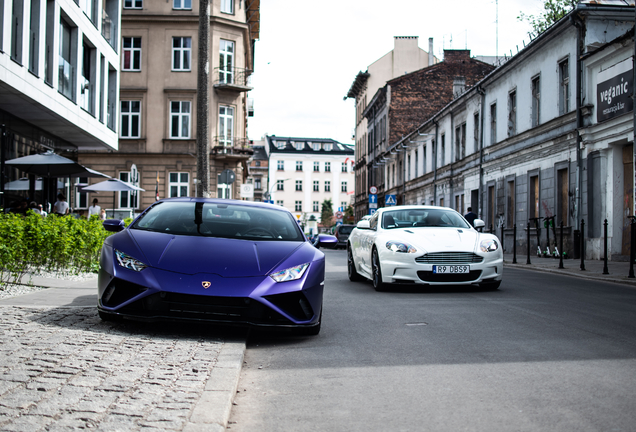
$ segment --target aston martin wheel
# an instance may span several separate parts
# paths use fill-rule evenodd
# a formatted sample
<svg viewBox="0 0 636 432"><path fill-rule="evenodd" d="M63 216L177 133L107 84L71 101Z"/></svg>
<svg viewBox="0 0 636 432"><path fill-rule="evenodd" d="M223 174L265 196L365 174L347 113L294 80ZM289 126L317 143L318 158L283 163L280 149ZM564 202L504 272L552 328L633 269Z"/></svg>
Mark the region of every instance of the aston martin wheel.
<svg viewBox="0 0 636 432"><path fill-rule="evenodd" d="M379 259L378 253L376 249L374 249L372 255L372 275L373 277L372 282L375 290L379 292L386 291L387 285L382 280L382 276Z"/></svg>
<svg viewBox="0 0 636 432"><path fill-rule="evenodd" d="M361 281L365 279L356 271L353 255L351 250L350 247L347 247L347 258L348 276L350 281L355 282Z"/></svg>

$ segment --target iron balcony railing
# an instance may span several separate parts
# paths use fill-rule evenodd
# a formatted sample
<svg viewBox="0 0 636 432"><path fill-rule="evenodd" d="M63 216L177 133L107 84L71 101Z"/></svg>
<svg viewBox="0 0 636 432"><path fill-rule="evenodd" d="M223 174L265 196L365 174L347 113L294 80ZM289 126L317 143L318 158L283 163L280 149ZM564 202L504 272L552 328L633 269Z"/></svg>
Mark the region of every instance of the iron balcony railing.
<svg viewBox="0 0 636 432"><path fill-rule="evenodd" d="M221 136L213 137L211 149L212 154L246 155L253 155L253 148L249 145L250 141L246 138L241 138Z"/></svg>
<svg viewBox="0 0 636 432"><path fill-rule="evenodd" d="M251 89L251 70L243 68L235 68L237 67L230 68L224 67L220 68L218 67L213 70L214 84L215 87L223 87L241 89L247 90Z"/></svg>

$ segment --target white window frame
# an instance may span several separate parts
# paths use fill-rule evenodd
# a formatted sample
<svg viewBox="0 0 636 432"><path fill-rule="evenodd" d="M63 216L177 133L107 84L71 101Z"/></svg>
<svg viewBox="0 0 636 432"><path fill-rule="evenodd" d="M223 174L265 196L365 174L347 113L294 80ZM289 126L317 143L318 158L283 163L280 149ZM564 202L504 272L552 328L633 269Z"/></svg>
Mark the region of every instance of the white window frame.
<svg viewBox="0 0 636 432"><path fill-rule="evenodd" d="M170 102L170 139L190 139L191 119L191 111L192 105L191 101L183 101L175 100ZM175 132L174 128L175 118L177 121L177 129ZM177 107L178 107L178 111L172 111Z"/></svg>
<svg viewBox="0 0 636 432"><path fill-rule="evenodd" d="M221 0L220 12L228 14L234 14L234 1L232 0Z"/></svg>
<svg viewBox="0 0 636 432"><path fill-rule="evenodd" d="M325 162L325 172L331 172L331 163L329 162Z"/></svg>
<svg viewBox="0 0 636 432"><path fill-rule="evenodd" d="M82 186L88 186L88 177L84 177L75 179L76 193L75 199L76 207L77 208L87 209L89 207L88 198L88 192L80 192ZM82 205L82 199L85 200L86 205Z"/></svg>
<svg viewBox="0 0 636 432"><path fill-rule="evenodd" d="M346 193L347 191L347 181L342 181L341 184L341 192Z"/></svg>
<svg viewBox="0 0 636 432"><path fill-rule="evenodd" d="M191 56L192 41L192 37L181 37L177 36L172 38L172 71L191 71L192 63L192 54ZM178 46L174 46L177 44L178 42Z"/></svg>
<svg viewBox="0 0 636 432"><path fill-rule="evenodd" d="M318 212L319 210L319 201L313 201L313 212Z"/></svg>
<svg viewBox="0 0 636 432"><path fill-rule="evenodd" d="M326 180L324 186L325 189L324 190L325 192L329 192L331 191L331 187L330 187L331 185L329 180Z"/></svg>
<svg viewBox="0 0 636 432"><path fill-rule="evenodd" d="M315 192L319 192L319 180L314 180L313 183L313 191Z"/></svg>
<svg viewBox="0 0 636 432"><path fill-rule="evenodd" d="M137 36L124 36L122 39L122 71L141 71L142 59L142 38ZM129 57L129 64L127 69L126 65L126 57L127 53ZM135 63L138 63L138 67L135 67ZM130 46L126 46L128 41L128 45Z"/></svg>
<svg viewBox="0 0 636 432"><path fill-rule="evenodd" d="M219 47L219 54L220 58L219 63L219 82L222 83L230 84L234 83L234 63L235 43L232 41L221 39Z"/></svg>
<svg viewBox="0 0 636 432"><path fill-rule="evenodd" d="M143 0L124 0L123 4L123 8L126 9L143 9Z"/></svg>
<svg viewBox="0 0 636 432"><path fill-rule="evenodd" d="M296 161L296 171L303 171L303 162L301 161Z"/></svg>
<svg viewBox="0 0 636 432"><path fill-rule="evenodd" d="M117 204L117 209L137 209L139 206L138 192L130 191L120 191L119 194ZM131 182L130 175L131 177L131 172L120 172L118 176L120 180L129 183ZM125 200L127 205L122 206L122 201Z"/></svg>
<svg viewBox="0 0 636 432"><path fill-rule="evenodd" d="M313 171L316 172L320 172L320 167L319 169L320 163L318 161L314 161L313 166Z"/></svg>
<svg viewBox="0 0 636 432"><path fill-rule="evenodd" d="M341 168L341 172L346 173L348 172L347 162L342 162Z"/></svg>
<svg viewBox="0 0 636 432"><path fill-rule="evenodd" d="M228 146L232 147L233 141L234 112L234 107L220 105L219 110L219 145Z"/></svg>
<svg viewBox="0 0 636 432"><path fill-rule="evenodd" d="M233 189L231 184L227 184L221 183L221 176L220 172L217 176L217 198L228 199L233 199Z"/></svg>
<svg viewBox="0 0 636 432"><path fill-rule="evenodd" d="M282 160L278 160L277 163L277 170L282 171L284 171L284 161Z"/></svg>
<svg viewBox="0 0 636 432"><path fill-rule="evenodd" d="M284 191L284 181L286 180L277 180L276 189L278 191Z"/></svg>
<svg viewBox="0 0 636 432"><path fill-rule="evenodd" d="M141 101L137 100L120 100L120 138L131 139L140 138L141 124ZM136 132L134 129L132 124L135 119L137 123ZM137 106L136 110L132 107L136 104ZM129 125L126 129L125 125ZM128 108L125 108L126 104Z"/></svg>
<svg viewBox="0 0 636 432"><path fill-rule="evenodd" d="M192 0L173 0L173 9L176 10L192 10Z"/></svg>
<svg viewBox="0 0 636 432"><path fill-rule="evenodd" d="M284 201L282 200L276 200L276 205L283 207L284 205Z"/></svg>
<svg viewBox="0 0 636 432"><path fill-rule="evenodd" d="M302 186L303 181L301 180L296 180L295 183L295 191L300 191L304 190L302 188L303 184Z"/></svg>
<svg viewBox="0 0 636 432"><path fill-rule="evenodd" d="M296 200L295 203L295 211L300 212L302 212L302 200Z"/></svg>
<svg viewBox="0 0 636 432"><path fill-rule="evenodd" d="M187 172L168 172L168 197L188 197L190 192L190 174ZM176 194L173 194L173 187L177 188L176 189ZM173 176L176 176L176 181L173 181ZM185 194L182 192L185 186Z"/></svg>

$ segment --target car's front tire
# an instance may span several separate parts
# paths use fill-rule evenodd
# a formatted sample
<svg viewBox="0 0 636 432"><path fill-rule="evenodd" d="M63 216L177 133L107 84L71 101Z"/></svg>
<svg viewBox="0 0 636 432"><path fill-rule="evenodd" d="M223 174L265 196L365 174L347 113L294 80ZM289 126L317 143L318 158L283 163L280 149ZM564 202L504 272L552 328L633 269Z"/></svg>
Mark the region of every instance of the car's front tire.
<svg viewBox="0 0 636 432"><path fill-rule="evenodd" d="M355 282L361 281L365 279L356 271L353 255L349 244L349 247L347 247L347 258L348 276L350 281Z"/></svg>
<svg viewBox="0 0 636 432"><path fill-rule="evenodd" d="M373 249L372 256L372 281L374 289L378 292L386 291L388 287L383 281L382 278L381 268L378 254L377 249Z"/></svg>

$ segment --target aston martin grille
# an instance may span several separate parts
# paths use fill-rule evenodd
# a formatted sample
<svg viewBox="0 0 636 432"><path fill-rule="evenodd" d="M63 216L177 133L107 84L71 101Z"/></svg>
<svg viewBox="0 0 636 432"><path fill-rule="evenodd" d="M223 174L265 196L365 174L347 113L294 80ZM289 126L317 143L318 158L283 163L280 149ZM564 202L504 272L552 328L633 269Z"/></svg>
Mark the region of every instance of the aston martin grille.
<svg viewBox="0 0 636 432"><path fill-rule="evenodd" d="M423 264L460 264L481 263L484 258L474 253L466 252L439 252L437 253L431 253L415 258L415 262Z"/></svg>

